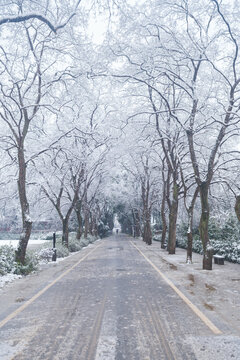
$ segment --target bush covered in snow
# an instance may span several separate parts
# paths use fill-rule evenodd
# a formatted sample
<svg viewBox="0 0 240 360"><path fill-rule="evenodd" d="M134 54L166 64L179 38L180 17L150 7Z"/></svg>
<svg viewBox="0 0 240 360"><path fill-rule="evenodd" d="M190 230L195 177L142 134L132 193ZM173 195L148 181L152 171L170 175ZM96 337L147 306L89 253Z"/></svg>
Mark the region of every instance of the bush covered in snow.
<svg viewBox="0 0 240 360"><path fill-rule="evenodd" d="M57 252L57 257L59 258L63 258L69 256L69 251L67 247L61 244L57 244L56 246Z"/></svg>
<svg viewBox="0 0 240 360"><path fill-rule="evenodd" d="M33 271L35 271L40 261L48 262L52 261L53 249L49 247L46 248L46 244L41 244L38 249L32 250L28 250L27 253L24 265L15 262L15 250L12 246L6 245L0 246L0 277L9 273L21 275L26 275ZM84 247L86 247L89 243L93 243L97 238L93 236L89 235L87 239L81 238L80 240L76 239L76 233L69 233L69 248L67 249L62 243L61 234L58 232L57 237L56 245L57 253L57 258L62 258L68 256L70 252L75 252L80 250ZM50 238L51 235L47 233L46 237Z"/></svg>
<svg viewBox="0 0 240 360"><path fill-rule="evenodd" d="M13 247L8 245L4 245L0 247L0 275L6 275L7 273L11 273L15 268L15 251Z"/></svg>
<svg viewBox="0 0 240 360"><path fill-rule="evenodd" d="M51 261L52 257L54 253L54 250L51 248L43 248L38 252L37 253L37 257L40 261L44 261L47 262Z"/></svg>
<svg viewBox="0 0 240 360"><path fill-rule="evenodd" d="M236 263L240 263L240 230L238 222L233 218L231 217L221 224L222 223L218 223L212 218L209 225L209 230L210 244L213 250L214 254L224 255L226 260ZM177 237L177 243L179 247L183 248L187 248L187 234L185 231L186 226L180 226ZM202 247L202 243L197 229L194 229L193 242L193 251L202 254L203 250Z"/></svg>
<svg viewBox="0 0 240 360"><path fill-rule="evenodd" d="M33 271L37 268L38 261L35 256L36 255L31 254L27 254L26 256L24 265L19 263L15 262L15 251L13 247L8 245L4 245L0 247L0 275L5 275L9 273L20 275L26 275Z"/></svg>
<svg viewBox="0 0 240 360"><path fill-rule="evenodd" d="M84 239L86 238L82 238L81 237L80 242L82 246L83 247L84 247L88 246L89 242L88 238Z"/></svg>
<svg viewBox="0 0 240 360"><path fill-rule="evenodd" d="M34 271L36 271L38 266L38 259L34 253L27 253L26 255L24 264L19 263L15 263L15 268L13 272L14 274L21 275L27 275Z"/></svg>
<svg viewBox="0 0 240 360"><path fill-rule="evenodd" d="M69 244L68 248L70 252L76 252L81 250L83 246L82 245L80 241L81 240L69 240Z"/></svg>

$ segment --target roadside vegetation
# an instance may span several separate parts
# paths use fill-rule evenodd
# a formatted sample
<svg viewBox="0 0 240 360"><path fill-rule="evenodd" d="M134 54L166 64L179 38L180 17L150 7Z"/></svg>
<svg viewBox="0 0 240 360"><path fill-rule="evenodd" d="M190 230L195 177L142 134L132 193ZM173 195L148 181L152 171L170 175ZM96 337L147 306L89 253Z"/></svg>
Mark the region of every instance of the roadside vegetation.
<svg viewBox="0 0 240 360"><path fill-rule="evenodd" d="M32 272L37 270L40 264L52 262L52 258L54 253L54 250L52 246L52 235L45 235L46 243L36 245L32 248L30 247L28 248L24 264L15 261L15 248L11 245L6 245L0 246L0 276L10 274L23 275L27 275ZM76 233L72 231L69 235L69 244L68 248L62 244L62 233L58 232L56 235L56 245L57 259L64 258L68 256L72 253L78 251L92 243L98 239L97 237L90 235L86 238L76 239ZM49 245L47 242L49 239Z"/></svg>
<svg viewBox="0 0 240 360"><path fill-rule="evenodd" d="M236 218L230 217L223 222L218 221L215 219L210 219L209 228L210 245L212 249L212 254L223 255L226 261L240 264L240 226ZM177 231L176 240L177 238L177 247L187 249L188 245L188 237L187 239L188 226L185 222L182 225L178 226ZM196 225L193 229L193 237L192 250L196 253L203 254L203 248L201 239L200 238L199 229ZM161 231L153 231L153 240L157 241L161 241ZM165 245L167 246L167 242Z"/></svg>

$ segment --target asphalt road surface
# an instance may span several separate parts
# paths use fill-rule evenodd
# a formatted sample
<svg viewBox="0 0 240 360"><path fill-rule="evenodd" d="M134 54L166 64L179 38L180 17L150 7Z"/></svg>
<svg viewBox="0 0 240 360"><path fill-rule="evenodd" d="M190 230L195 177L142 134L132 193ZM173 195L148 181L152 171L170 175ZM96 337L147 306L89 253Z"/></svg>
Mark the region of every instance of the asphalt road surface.
<svg viewBox="0 0 240 360"><path fill-rule="evenodd" d="M18 285L3 292L2 299L10 299L2 304L0 319L0 360L31 360L123 360L208 359L238 359L237 355L238 339L234 338L224 337L219 326L210 321L190 303L163 277L156 266L147 260L131 239L122 235L118 235L98 242L59 264L36 275L20 280Z"/></svg>

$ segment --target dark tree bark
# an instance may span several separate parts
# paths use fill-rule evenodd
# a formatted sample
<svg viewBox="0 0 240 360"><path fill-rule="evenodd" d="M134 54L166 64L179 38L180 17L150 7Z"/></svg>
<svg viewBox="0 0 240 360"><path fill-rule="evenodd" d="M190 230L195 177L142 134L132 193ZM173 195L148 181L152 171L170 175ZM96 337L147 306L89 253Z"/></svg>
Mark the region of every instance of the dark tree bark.
<svg viewBox="0 0 240 360"><path fill-rule="evenodd" d="M85 207L84 214L84 238L87 238L89 231L89 211L87 207Z"/></svg>
<svg viewBox="0 0 240 360"><path fill-rule="evenodd" d="M167 222L165 212L165 211L164 209L163 211L161 207L161 214L162 226L161 243L161 248L164 249L165 249L166 240L167 230Z"/></svg>
<svg viewBox="0 0 240 360"><path fill-rule="evenodd" d="M202 182L199 188L201 203L201 216L199 228L201 240L202 240L203 250L203 269L208 270L212 270L212 251L209 245L208 225L209 223L209 206L208 202L209 184L206 182Z"/></svg>
<svg viewBox="0 0 240 360"><path fill-rule="evenodd" d="M151 213L150 192L150 183L148 171L148 161L147 159L146 166L144 166L145 172L144 176L142 179L142 191L143 211L143 241L150 245L152 244L152 240L151 219Z"/></svg>
<svg viewBox="0 0 240 360"><path fill-rule="evenodd" d="M193 224L193 207L190 207L188 210L188 222L187 239L187 257L186 262L188 263L192 263L192 255L193 237L193 230L192 232Z"/></svg>
<svg viewBox="0 0 240 360"><path fill-rule="evenodd" d="M169 211L169 231L168 244L168 248L169 254L175 254L176 244L176 227L178 211L178 203L179 191L179 187L177 183L174 183L173 186L173 191L171 205Z"/></svg>
<svg viewBox="0 0 240 360"><path fill-rule="evenodd" d="M196 188L189 207L187 207L186 200L186 192L184 191L185 194L184 195L185 201L184 199L185 206L187 210L188 216L188 222L187 241L188 239L187 246L187 257L186 262L188 263L192 263L192 254L193 236L193 215L195 203L198 196L199 191L199 187L197 185L197 188ZM184 180L183 183L184 185Z"/></svg>
<svg viewBox="0 0 240 360"><path fill-rule="evenodd" d="M240 195L238 195L237 197L236 195L235 208L235 212L238 219L240 222Z"/></svg>
<svg viewBox="0 0 240 360"><path fill-rule="evenodd" d="M26 164L24 155L23 142L20 142L20 145L18 149L18 161L19 167L18 186L18 190L21 208L22 218L22 232L18 246L18 247L15 253L15 257L16 261L23 264L25 259L28 242L31 235L32 223L31 219L29 215L29 204L27 199L26 188Z"/></svg>
<svg viewBox="0 0 240 360"><path fill-rule="evenodd" d="M76 212L78 225L76 238L77 238L79 241L83 233L83 221L81 213L81 202L79 199L76 204L75 211Z"/></svg>
<svg viewBox="0 0 240 360"><path fill-rule="evenodd" d="M163 163L162 177L163 181L163 189L161 205L161 219L162 225L161 244L161 248L164 249L165 249L166 238L167 232L167 223L165 209L166 211L166 204L167 186L167 180L165 179L164 172L164 161Z"/></svg>
<svg viewBox="0 0 240 360"><path fill-rule="evenodd" d="M68 19L65 23L62 24L55 27L53 25L47 18L42 15L36 14L31 14L21 15L14 17L8 17L1 19L0 20L0 26L6 23L17 23L24 22L30 19L36 19L44 23L55 33L60 29L66 26L66 25L72 18L75 14L74 12Z"/></svg>
<svg viewBox="0 0 240 360"><path fill-rule="evenodd" d="M62 244L67 247L68 247L69 231L69 217L65 217L67 218L62 218Z"/></svg>
<svg viewBox="0 0 240 360"><path fill-rule="evenodd" d="M134 237L139 237L141 236L141 232L140 217L139 210L135 208L132 211L134 226Z"/></svg>
<svg viewBox="0 0 240 360"><path fill-rule="evenodd" d="M152 243L152 239L151 222L151 214L148 213L146 216L146 218L144 222L143 238L147 245L151 245Z"/></svg>

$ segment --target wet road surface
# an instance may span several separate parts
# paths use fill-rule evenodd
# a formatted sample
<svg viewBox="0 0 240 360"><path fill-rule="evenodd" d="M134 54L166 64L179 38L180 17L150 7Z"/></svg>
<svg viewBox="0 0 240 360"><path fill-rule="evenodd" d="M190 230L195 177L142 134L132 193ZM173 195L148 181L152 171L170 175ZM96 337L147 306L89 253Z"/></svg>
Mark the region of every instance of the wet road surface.
<svg viewBox="0 0 240 360"><path fill-rule="evenodd" d="M238 339L232 338L231 353L227 352L229 357L224 357L224 342L229 341L221 335L217 335L203 322L158 273L137 249L131 239L122 235L118 235L101 241L72 257L72 262L61 268L61 272L49 271L48 278L37 286L36 281L33 289L26 291L27 297L22 299L21 304L5 306L0 316L0 360L41 360L122 360L201 359L210 359L211 347L218 347L218 359L237 358L234 346L239 347ZM215 352L211 359L215 359Z"/></svg>

